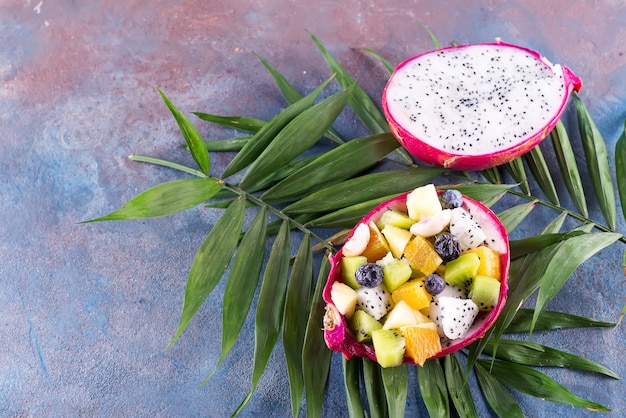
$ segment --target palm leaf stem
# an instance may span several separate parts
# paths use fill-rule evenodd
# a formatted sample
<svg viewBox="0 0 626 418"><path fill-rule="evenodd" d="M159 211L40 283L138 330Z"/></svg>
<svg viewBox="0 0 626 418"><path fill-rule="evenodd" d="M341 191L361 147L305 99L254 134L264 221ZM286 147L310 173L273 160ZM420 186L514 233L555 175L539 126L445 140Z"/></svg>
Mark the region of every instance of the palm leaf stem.
<svg viewBox="0 0 626 418"><path fill-rule="evenodd" d="M219 179L219 181L223 188L232 192L244 198L258 207L264 207L270 212L279 217L280 219L289 221L290 225L304 233L307 233L322 246L329 251L333 252L337 249L325 239L316 234L310 229L295 219L289 216L282 211L240 188ZM138 155L131 155L129 158L133 161L142 162L171 168L200 177L205 178L208 177L200 171L174 162L153 157Z"/></svg>

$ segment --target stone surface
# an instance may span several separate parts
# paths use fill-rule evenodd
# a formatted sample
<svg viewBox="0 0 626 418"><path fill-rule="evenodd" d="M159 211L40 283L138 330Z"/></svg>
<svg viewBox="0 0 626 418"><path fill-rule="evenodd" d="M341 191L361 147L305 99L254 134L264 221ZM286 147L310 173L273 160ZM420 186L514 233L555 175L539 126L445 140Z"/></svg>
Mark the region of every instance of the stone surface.
<svg viewBox="0 0 626 418"><path fill-rule="evenodd" d="M253 351L253 318L251 314L239 342L208 384L200 387L220 356L221 282L176 344L166 349L178 323L187 276L194 254L219 214L199 207L170 217L142 221L77 224L110 212L147 187L180 177L178 172L129 161L129 154L151 155L191 164L175 124L155 89L160 87L186 115L196 111L270 119L286 104L253 52L268 60L303 92L309 92L331 74L306 31L314 33L378 102L387 75L379 63L353 47L373 48L393 63L432 48L431 39L418 22L427 24L442 43L488 42L497 37L539 50L554 62L568 64L585 83L581 94L608 145L610 158L626 117L626 5L622 0L578 1L396 1L296 2L291 0L222 2L153 2L125 1L56 2L0 1L0 217L0 400L0 416L229 416L249 390ZM624 304L623 244L608 248L578 271L548 307L615 322ZM624 325L619 328L534 334L532 340L588 357L626 376ZM276 349L255 394L241 416L289 416L288 384L282 351ZM623 382L587 373L549 369L547 373L578 395L611 407L614 416L626 415ZM346 416L340 356L334 356L323 416ZM590 416L595 414L515 393L527 416ZM345 112L336 128L349 139L365 131L351 113ZM408 415L425 414L412 370ZM233 134L194 119L205 138L221 139ZM229 155L212 155L214 175L226 166ZM537 210L538 224L553 217L554 212ZM482 400L476 401L481 417L491 414ZM591 217L602 220L596 205L591 205ZM618 231L626 231L620 207Z"/></svg>

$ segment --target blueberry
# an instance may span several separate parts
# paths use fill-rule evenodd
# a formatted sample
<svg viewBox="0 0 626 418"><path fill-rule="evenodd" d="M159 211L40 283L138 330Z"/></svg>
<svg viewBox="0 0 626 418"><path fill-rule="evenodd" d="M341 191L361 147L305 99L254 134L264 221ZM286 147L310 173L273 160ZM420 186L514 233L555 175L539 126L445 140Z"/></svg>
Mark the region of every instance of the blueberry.
<svg viewBox="0 0 626 418"><path fill-rule="evenodd" d="M440 196L440 201L443 209L453 209L461 206L463 202L463 197L461 193L457 190L450 189L444 191Z"/></svg>
<svg viewBox="0 0 626 418"><path fill-rule="evenodd" d="M455 235L450 233L445 233L438 235L433 246L435 250L443 260L446 263L455 259L459 257L461 252L460 242L459 238Z"/></svg>
<svg viewBox="0 0 626 418"><path fill-rule="evenodd" d="M445 282L443 278L437 274L431 274L425 279L424 284L427 291L432 295L438 295L444 290L445 286Z"/></svg>
<svg viewBox="0 0 626 418"><path fill-rule="evenodd" d="M372 288L378 286L382 283L383 279L383 269L378 265L374 263L367 263L358 267L355 274L356 282L360 285L364 287Z"/></svg>

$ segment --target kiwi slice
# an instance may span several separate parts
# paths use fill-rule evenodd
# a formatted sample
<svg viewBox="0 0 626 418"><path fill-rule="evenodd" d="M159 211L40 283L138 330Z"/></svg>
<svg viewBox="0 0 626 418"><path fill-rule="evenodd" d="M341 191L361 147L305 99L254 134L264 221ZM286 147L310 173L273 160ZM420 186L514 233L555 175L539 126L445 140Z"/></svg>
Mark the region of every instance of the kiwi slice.
<svg viewBox="0 0 626 418"><path fill-rule="evenodd" d="M382 328L382 324L363 310L356 310L350 319L348 320L348 324L353 333L357 342L362 343L372 341L372 332Z"/></svg>
<svg viewBox="0 0 626 418"><path fill-rule="evenodd" d="M478 269L480 265L480 257L475 253L466 253L451 261L446 264L444 275L444 279L448 284L461 287L467 289L471 286L472 280L477 274Z"/></svg>
<svg viewBox="0 0 626 418"><path fill-rule="evenodd" d="M494 308L498 301L500 292L500 283L497 279L487 276L481 275L477 275L473 280L469 290L468 297L478 306L480 311L490 311Z"/></svg>
<svg viewBox="0 0 626 418"><path fill-rule="evenodd" d="M400 331L396 329L380 329L372 332L372 339L377 361L381 367L394 367L402 364L405 352L405 341Z"/></svg>

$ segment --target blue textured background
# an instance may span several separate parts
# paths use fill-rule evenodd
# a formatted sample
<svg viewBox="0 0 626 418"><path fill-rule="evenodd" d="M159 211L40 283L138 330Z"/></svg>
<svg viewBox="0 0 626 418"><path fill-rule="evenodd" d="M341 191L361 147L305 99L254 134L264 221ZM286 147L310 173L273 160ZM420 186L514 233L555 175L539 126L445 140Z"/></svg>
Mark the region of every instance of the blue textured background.
<svg viewBox="0 0 626 418"><path fill-rule="evenodd" d="M190 163L173 120L154 88L161 88L185 114L197 111L270 118L286 105L272 80L251 52L263 56L303 92L309 92L330 74L305 30L313 32L377 101L387 76L378 63L351 47L371 47L394 63L433 47L418 21L426 23L444 44L492 41L496 37L536 49L555 62L566 64L584 80L582 95L608 145L611 158L626 115L626 5L622 0L576 1L396 1L319 1L310 6L289 0L222 2L109 1L61 2L0 1L0 218L0 416L168 416L228 416L248 392L253 350L252 315L238 343L212 380L201 389L200 385L219 357L222 282L172 349L165 349L177 327L188 271L195 252L219 214L199 207L164 219L83 225L76 223L109 213L146 188L181 176L173 171L128 161L129 153L144 154ZM615 322L626 301L621 263L624 246L616 244L578 270L548 307ZM532 339L585 356L626 376L626 334L623 326L613 329L536 333ZM255 394L242 416L288 416L290 412L287 380L282 351L276 350ZM626 416L625 383L584 372L548 370L549 374L577 394L610 407L615 416ZM515 394L528 417L585 416L595 414ZM335 355L323 416L346 416L339 355ZM336 128L349 139L364 131L352 113L346 112ZM408 403L408 415L426 414L411 373L413 388ZM225 139L230 133L197 121L205 138ZM213 156L214 174L224 169L228 155ZM546 211L537 211L537 226L554 215ZM602 220L597 207L591 204L591 217ZM626 231L620 207L618 231ZM484 404L478 403L481 416L490 415Z"/></svg>

